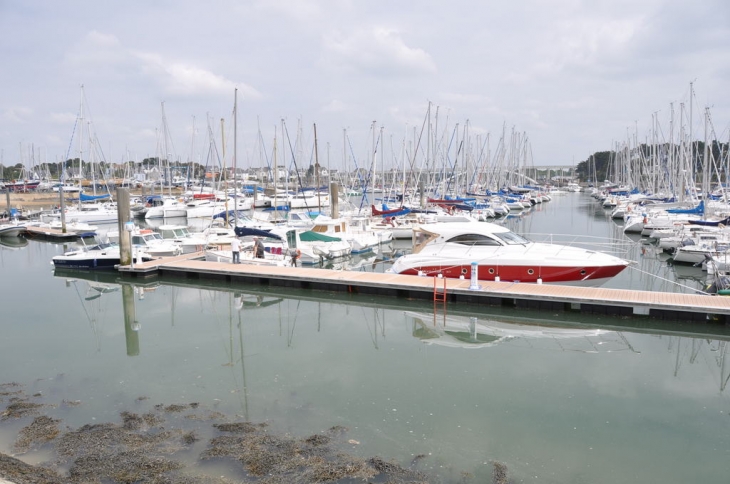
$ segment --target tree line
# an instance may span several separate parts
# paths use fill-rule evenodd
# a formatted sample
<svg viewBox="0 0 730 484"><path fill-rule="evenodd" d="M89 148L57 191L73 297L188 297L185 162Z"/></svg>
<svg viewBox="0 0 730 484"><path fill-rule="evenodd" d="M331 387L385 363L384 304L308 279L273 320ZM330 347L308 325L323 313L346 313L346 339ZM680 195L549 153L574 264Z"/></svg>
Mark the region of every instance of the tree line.
<svg viewBox="0 0 730 484"><path fill-rule="evenodd" d="M679 146L643 144L628 153L624 150L595 152L576 166L575 173L583 183L599 184L607 180L613 182L623 181L617 179L626 166L616 166L622 164L631 163L631 170L635 178L651 174L652 166L652 157L656 155L660 168L667 168L669 148L675 149L675 158L681 150ZM711 167L712 180L716 182L718 173L725 175L725 166L728 162L728 143L713 142L708 145L709 160L715 163L716 169ZM705 143L697 140L692 147L692 161L685 166L693 170L697 183L702 175L705 164ZM689 148L683 148L685 152L689 152Z"/></svg>

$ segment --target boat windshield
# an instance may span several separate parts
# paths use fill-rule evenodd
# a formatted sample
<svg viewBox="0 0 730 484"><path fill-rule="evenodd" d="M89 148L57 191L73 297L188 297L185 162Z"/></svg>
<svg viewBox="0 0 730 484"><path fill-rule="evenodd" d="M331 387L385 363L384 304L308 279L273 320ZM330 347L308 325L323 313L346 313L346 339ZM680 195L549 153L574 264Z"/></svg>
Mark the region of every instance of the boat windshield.
<svg viewBox="0 0 730 484"><path fill-rule="evenodd" d="M118 244L107 242L101 242L97 244L92 246L87 246L87 250L91 251L92 250L103 250L114 247Z"/></svg>
<svg viewBox="0 0 730 484"><path fill-rule="evenodd" d="M498 240L481 234L463 234L453 237L446 242L450 243L454 243L471 246L499 246L504 244Z"/></svg>
<svg viewBox="0 0 730 484"><path fill-rule="evenodd" d="M494 235L504 241L505 245L521 245L530 243L530 241L523 237L513 232L504 232L500 233L495 233Z"/></svg>

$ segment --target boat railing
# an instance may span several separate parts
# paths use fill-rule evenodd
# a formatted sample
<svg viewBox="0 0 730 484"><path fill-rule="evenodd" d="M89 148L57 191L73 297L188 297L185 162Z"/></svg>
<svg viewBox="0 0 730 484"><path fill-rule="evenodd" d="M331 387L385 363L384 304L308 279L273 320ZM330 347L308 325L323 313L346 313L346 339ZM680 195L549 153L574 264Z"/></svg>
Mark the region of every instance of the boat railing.
<svg viewBox="0 0 730 484"><path fill-rule="evenodd" d="M626 254L637 244L629 239L610 238L585 235L563 234L549 234L531 233L523 235L532 241L542 243L560 245L571 247L577 247L585 249L614 254Z"/></svg>

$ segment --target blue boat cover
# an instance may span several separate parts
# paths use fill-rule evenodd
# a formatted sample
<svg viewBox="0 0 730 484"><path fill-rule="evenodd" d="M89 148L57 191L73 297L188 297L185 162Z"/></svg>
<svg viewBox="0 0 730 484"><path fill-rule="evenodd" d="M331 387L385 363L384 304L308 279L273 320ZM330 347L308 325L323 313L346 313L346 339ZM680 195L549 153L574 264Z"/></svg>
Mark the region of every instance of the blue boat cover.
<svg viewBox="0 0 730 484"><path fill-rule="evenodd" d="M237 236L241 237L250 236L255 236L269 238L273 238L281 241L281 237L275 234L270 233L268 230L264 230L245 227L235 227L234 230Z"/></svg>
<svg viewBox="0 0 730 484"><path fill-rule="evenodd" d="M704 202L702 199L697 206L693 208L689 209L669 209L665 210L669 213L678 214L704 214Z"/></svg>
<svg viewBox="0 0 730 484"><path fill-rule="evenodd" d="M87 195L82 192L79 195L79 197L82 202L85 201L93 201L108 198L110 197L110 194L97 195L95 196L91 195Z"/></svg>

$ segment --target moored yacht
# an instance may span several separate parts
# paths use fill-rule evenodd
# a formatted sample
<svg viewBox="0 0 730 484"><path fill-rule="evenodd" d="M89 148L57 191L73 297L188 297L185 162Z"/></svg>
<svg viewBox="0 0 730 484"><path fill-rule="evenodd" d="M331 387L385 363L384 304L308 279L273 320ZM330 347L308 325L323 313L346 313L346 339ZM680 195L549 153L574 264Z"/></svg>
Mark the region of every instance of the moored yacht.
<svg viewBox="0 0 730 484"><path fill-rule="evenodd" d="M78 248L53 257L51 261L55 268L77 269L90 270L108 270L115 269L120 263L120 248L118 243L94 241L95 243L88 246L82 237ZM153 259L150 255L139 250L133 250L133 257L140 261L148 261Z"/></svg>
<svg viewBox="0 0 730 484"><path fill-rule="evenodd" d="M414 229L414 244L413 253L402 256L396 260L391 269L393 273L453 278L470 277L472 263L477 263L478 279L482 281L504 281L559 284L585 286L599 286L625 269L629 261L604 253L577 247L555 244L532 242L502 226L489 223L438 223L422 225Z"/></svg>

